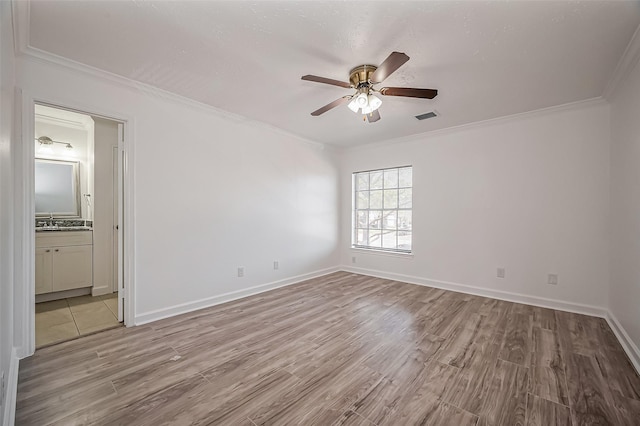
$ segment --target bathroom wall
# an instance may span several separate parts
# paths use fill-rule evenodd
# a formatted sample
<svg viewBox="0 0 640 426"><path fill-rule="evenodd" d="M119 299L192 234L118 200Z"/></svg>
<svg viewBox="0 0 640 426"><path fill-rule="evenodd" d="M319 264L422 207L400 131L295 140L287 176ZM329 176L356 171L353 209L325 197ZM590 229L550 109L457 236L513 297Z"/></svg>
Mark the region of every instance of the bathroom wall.
<svg viewBox="0 0 640 426"><path fill-rule="evenodd" d="M93 224L94 285L93 290L94 295L112 292L118 289L113 285L115 277L114 273L115 261L113 248L114 244L114 196L117 196L117 182L114 186L114 178L118 179L114 171L114 150L118 144L118 126L117 122L96 117L92 117L95 123L94 152L94 181L93 204L94 215Z"/></svg>

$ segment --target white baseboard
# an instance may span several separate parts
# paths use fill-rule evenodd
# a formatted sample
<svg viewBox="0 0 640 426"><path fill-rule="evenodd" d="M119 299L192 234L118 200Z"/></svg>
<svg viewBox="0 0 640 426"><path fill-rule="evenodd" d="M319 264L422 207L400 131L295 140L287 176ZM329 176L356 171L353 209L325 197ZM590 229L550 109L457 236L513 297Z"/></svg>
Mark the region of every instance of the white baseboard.
<svg viewBox="0 0 640 426"><path fill-rule="evenodd" d="M19 360L15 347L12 351L9 370L6 384L5 399L2 404L4 408L3 426L13 426L15 422L15 416L16 402L18 378Z"/></svg>
<svg viewBox="0 0 640 426"><path fill-rule="evenodd" d="M181 304L136 315L135 320L135 325L140 325L166 318L186 313L224 303L278 288L298 283L306 280L315 278L341 270L337 267L329 268L276 281L248 288L186 303Z"/></svg>
<svg viewBox="0 0 640 426"><path fill-rule="evenodd" d="M456 283L435 280L414 276L343 265L340 269L344 271L414 284L491 298L530 305L576 313L606 318L607 309L600 307L556 300L522 294L489 289L485 288Z"/></svg>
<svg viewBox="0 0 640 426"><path fill-rule="evenodd" d="M95 297L96 296L104 295L112 293L110 286L105 286L97 287L95 286L91 288L91 295Z"/></svg>
<svg viewBox="0 0 640 426"><path fill-rule="evenodd" d="M85 288L73 289L35 295L35 303L38 303L50 301L87 295L91 295L91 287L87 287Z"/></svg>
<svg viewBox="0 0 640 426"><path fill-rule="evenodd" d="M637 373L640 375L640 351L637 345L632 340L622 325L613 314L612 312L608 311L605 317L609 325L631 361Z"/></svg>

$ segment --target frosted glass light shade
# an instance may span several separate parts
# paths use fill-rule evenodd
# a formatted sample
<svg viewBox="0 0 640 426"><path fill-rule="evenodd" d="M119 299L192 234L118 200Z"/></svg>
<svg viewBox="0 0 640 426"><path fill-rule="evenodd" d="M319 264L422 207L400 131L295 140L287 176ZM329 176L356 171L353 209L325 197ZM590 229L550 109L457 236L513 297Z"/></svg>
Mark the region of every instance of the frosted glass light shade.
<svg viewBox="0 0 640 426"><path fill-rule="evenodd" d="M381 105L382 103L381 99L380 99L376 96L372 94L368 96L368 103L372 110L373 111L377 110Z"/></svg>
<svg viewBox="0 0 640 426"><path fill-rule="evenodd" d="M365 108L368 104L368 99L366 94L365 93L361 93L356 97L356 101L359 107L361 108Z"/></svg>
<svg viewBox="0 0 640 426"><path fill-rule="evenodd" d="M355 113L357 113L359 109L359 105L358 107L356 100L356 97L353 97L351 101L349 102L347 106Z"/></svg>

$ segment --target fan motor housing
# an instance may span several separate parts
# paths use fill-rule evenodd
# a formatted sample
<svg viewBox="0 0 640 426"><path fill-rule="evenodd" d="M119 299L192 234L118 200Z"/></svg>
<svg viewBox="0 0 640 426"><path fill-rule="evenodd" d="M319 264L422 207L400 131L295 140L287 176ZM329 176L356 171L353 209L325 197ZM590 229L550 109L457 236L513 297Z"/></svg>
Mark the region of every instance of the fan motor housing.
<svg viewBox="0 0 640 426"><path fill-rule="evenodd" d="M357 89L364 86L369 87L371 75L376 71L377 67L373 65L361 65L354 68L350 71L350 77L349 79L352 86Z"/></svg>

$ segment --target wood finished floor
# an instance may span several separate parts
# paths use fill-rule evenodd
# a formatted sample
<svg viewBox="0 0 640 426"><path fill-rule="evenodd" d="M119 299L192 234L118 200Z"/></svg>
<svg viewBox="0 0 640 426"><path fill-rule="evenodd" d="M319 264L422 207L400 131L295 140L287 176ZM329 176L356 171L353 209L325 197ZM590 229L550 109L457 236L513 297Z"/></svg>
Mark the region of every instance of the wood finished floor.
<svg viewBox="0 0 640 426"><path fill-rule="evenodd" d="M140 327L115 329L39 350L31 357L20 362L16 420L17 425L161 425L249 425L414 425L640 425L640 380L606 322L602 319L341 272L291 286Z"/></svg>

